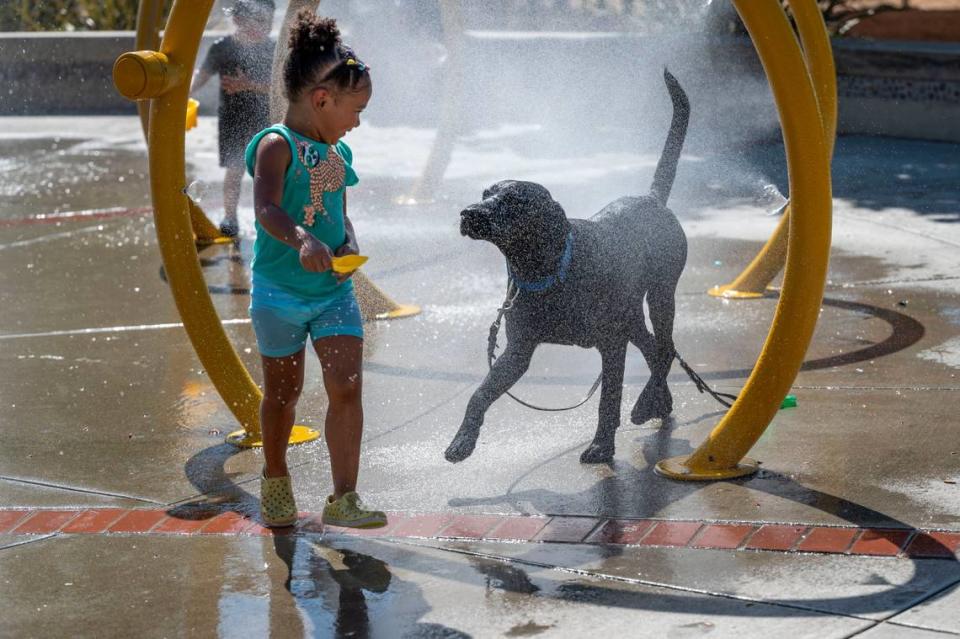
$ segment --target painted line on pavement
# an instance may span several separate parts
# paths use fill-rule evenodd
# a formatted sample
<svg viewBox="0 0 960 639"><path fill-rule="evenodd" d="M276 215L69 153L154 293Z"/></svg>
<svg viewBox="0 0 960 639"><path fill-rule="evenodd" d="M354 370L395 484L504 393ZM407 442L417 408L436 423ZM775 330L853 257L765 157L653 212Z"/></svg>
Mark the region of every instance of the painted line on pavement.
<svg viewBox="0 0 960 639"><path fill-rule="evenodd" d="M96 225L78 229L45 235L30 239L17 241L6 244L0 244L0 251L13 248L18 248L42 243L58 239L61 239L85 233L90 233L103 230L101 225Z"/></svg>
<svg viewBox="0 0 960 639"><path fill-rule="evenodd" d="M442 539L494 542L521 542L687 548L712 550L761 551L795 554L832 554L850 556L896 557L957 560L960 549L960 531L881 528L750 522L638 519L620 519L565 515L524 516L489 514L423 513L388 512L389 525L378 529L351 529L322 525L320 513L301 513L297 526L283 529L268 529L251 517L210 506L178 506L172 510L158 509L79 508L75 509L0 509L0 534L27 535L76 534L225 535L280 535L327 534L368 537Z"/></svg>
<svg viewBox="0 0 960 639"><path fill-rule="evenodd" d="M110 208L48 213L9 219L0 219L0 228L46 224L54 224L64 222L105 219L151 214L153 209L149 207L123 208L116 207Z"/></svg>
<svg viewBox="0 0 960 639"><path fill-rule="evenodd" d="M171 323L102 327L51 331L32 333L0 334L0 340L27 338L36 338L60 336L82 335L107 333L160 330L183 328L182 322ZM223 325L249 324L251 320L247 318L220 320Z"/></svg>

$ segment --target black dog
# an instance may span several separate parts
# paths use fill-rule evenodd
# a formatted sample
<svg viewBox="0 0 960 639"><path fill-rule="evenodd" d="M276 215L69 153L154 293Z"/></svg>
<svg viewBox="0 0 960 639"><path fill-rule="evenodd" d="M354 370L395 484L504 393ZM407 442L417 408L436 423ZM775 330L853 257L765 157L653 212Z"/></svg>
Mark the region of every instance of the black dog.
<svg viewBox="0 0 960 639"><path fill-rule="evenodd" d="M673 213L666 208L689 118L688 98L676 79L665 70L664 77L673 102L673 118L663 153L657 166L651 191L648 196L624 197L614 201L589 220L568 220L563 209L543 186L530 182L501 181L484 191L483 200L461 212L461 232L469 238L490 241L504 253L516 298L506 316L507 347L469 402L462 425L444 455L449 462L461 461L473 453L486 409L512 387L526 371L536 346L543 342L599 349L602 357L602 384L598 427L592 442L580 457L582 463L609 462L614 456L616 431L619 426L626 348L629 341L641 349L652 374L632 411L632 421L638 425L652 418L664 418L672 412L672 397L666 381L675 353L672 335L675 310L675 290L687 258L687 238ZM646 297L654 335L646 327L643 306Z"/></svg>

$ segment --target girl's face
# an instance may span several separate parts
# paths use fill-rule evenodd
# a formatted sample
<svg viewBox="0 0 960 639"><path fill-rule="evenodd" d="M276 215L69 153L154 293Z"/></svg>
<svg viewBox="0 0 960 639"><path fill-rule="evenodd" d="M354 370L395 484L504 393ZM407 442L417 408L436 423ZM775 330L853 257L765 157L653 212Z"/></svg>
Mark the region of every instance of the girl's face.
<svg viewBox="0 0 960 639"><path fill-rule="evenodd" d="M372 95L372 83L368 82L363 88L351 91L332 92L326 89L315 89L312 95L313 109L316 126L322 137L323 141L329 144L334 144L338 141L348 132L360 125L360 115L364 110Z"/></svg>

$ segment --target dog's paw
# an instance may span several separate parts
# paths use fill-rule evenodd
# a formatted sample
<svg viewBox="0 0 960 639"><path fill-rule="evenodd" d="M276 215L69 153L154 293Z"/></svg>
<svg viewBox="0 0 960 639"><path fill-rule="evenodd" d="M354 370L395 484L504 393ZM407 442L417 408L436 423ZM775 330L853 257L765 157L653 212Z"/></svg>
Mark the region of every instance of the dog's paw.
<svg viewBox="0 0 960 639"><path fill-rule="evenodd" d="M469 457L473 452L476 445L477 437L473 435L458 433L446 450L444 456L448 462L455 463L462 461Z"/></svg>
<svg viewBox="0 0 960 639"><path fill-rule="evenodd" d="M614 457L615 449L613 446L602 446L592 442L589 447L583 451L580 457L580 462L585 464L608 463L612 461Z"/></svg>
<svg viewBox="0 0 960 639"><path fill-rule="evenodd" d="M638 399L634 407L631 412L631 420L633 424L640 425L652 419L663 419L671 415L673 408L672 397L668 389L664 388L662 391L649 393L645 390Z"/></svg>

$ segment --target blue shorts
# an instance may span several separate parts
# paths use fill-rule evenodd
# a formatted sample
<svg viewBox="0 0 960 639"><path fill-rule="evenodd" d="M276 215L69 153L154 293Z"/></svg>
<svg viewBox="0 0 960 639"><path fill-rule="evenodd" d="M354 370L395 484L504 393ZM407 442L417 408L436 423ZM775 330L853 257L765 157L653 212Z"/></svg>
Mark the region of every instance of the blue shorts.
<svg viewBox="0 0 960 639"><path fill-rule="evenodd" d="M352 290L336 294L319 301L306 300L269 284L255 281L252 288L250 314L260 353L268 357L285 357L295 354L304 348L307 336L314 340L326 337L345 335L363 338L362 316L356 299Z"/></svg>

